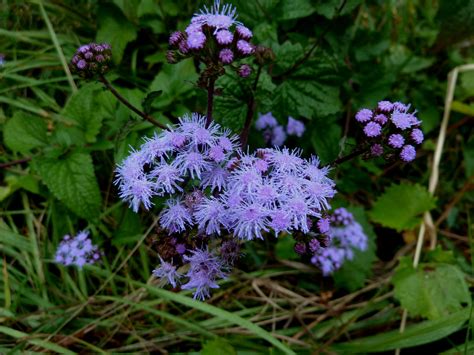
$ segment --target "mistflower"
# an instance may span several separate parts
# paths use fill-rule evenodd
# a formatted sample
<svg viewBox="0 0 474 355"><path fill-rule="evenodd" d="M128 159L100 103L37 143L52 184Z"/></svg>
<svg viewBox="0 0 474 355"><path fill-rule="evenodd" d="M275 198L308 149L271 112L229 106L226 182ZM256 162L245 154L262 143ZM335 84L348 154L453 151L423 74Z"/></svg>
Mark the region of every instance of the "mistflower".
<svg viewBox="0 0 474 355"><path fill-rule="evenodd" d="M356 222L352 214L344 208L337 208L331 217L331 226L328 232L330 239L329 245L324 248L312 246L310 244L310 249L314 254L311 260L313 264L320 268L324 276L328 276L341 267L346 260L352 260L355 250L365 251L368 246L368 239L363 230L360 224Z"/></svg>
<svg viewBox="0 0 474 355"><path fill-rule="evenodd" d="M293 118L294 117L289 116L287 125L286 130L289 136L290 135L294 135L301 138L305 131L305 127L304 123L300 121Z"/></svg>
<svg viewBox="0 0 474 355"><path fill-rule="evenodd" d="M418 124L418 122L415 117L410 113L405 112L407 111L402 111L396 110L392 113L391 118L391 120L395 125L398 128L402 130L408 129L414 125Z"/></svg>
<svg viewBox="0 0 474 355"><path fill-rule="evenodd" d="M246 64L244 64L240 66L238 70L238 74L239 76L244 78L249 76L251 74L252 70L250 66Z"/></svg>
<svg viewBox="0 0 474 355"><path fill-rule="evenodd" d="M176 31L172 33L169 38L169 42L170 46L177 47L180 41L184 39L183 33L179 31Z"/></svg>
<svg viewBox="0 0 474 355"><path fill-rule="evenodd" d="M374 121L383 126L386 122L387 124L388 118L385 116L387 115L382 114L378 114L374 117Z"/></svg>
<svg viewBox="0 0 474 355"><path fill-rule="evenodd" d="M223 262L225 264L229 266L230 266L234 265L237 260L241 255L241 249L240 245L237 241L233 240L227 240L229 241L225 241L221 244L220 253L220 258Z"/></svg>
<svg viewBox="0 0 474 355"><path fill-rule="evenodd" d="M380 101L377 106L380 111L384 112L388 112L392 111L393 107L393 104L389 101Z"/></svg>
<svg viewBox="0 0 474 355"><path fill-rule="evenodd" d="M381 133L381 126L377 123L373 122L369 122L364 128L364 132L367 137L376 137L380 135Z"/></svg>
<svg viewBox="0 0 474 355"><path fill-rule="evenodd" d="M373 114L371 110L367 109L361 109L356 115L355 117L357 121L361 122L361 123L369 121L372 118Z"/></svg>
<svg viewBox="0 0 474 355"><path fill-rule="evenodd" d="M190 34L189 33L186 44L188 48L198 50L203 48L205 44L206 40L206 36L201 32L194 32Z"/></svg>
<svg viewBox="0 0 474 355"><path fill-rule="evenodd" d="M71 72L75 73L84 78L91 78L99 74L104 74L109 70L109 66L112 54L110 45L106 43L99 44L95 43L90 43L82 46L77 50L70 63Z"/></svg>
<svg viewBox="0 0 474 355"><path fill-rule="evenodd" d="M187 226L192 225L192 216L191 212L180 200L176 199L171 199L166 202L166 207L162 210L160 218L160 222L163 227L167 229L172 233L181 232L185 230Z"/></svg>
<svg viewBox="0 0 474 355"><path fill-rule="evenodd" d="M298 150L270 148L251 154L241 153L239 161L229 175L226 191L220 198L226 208L230 211L229 216L228 229L237 237L244 240L259 239L263 238L264 233L268 232L278 235L278 233L298 230L304 233L309 231L311 220L317 221L321 216L323 211L329 208L329 201L335 195L334 182L327 177L328 169L319 167L319 161L315 158L307 160L301 158Z"/></svg>
<svg viewBox="0 0 474 355"><path fill-rule="evenodd" d="M216 282L217 280L226 278L226 274L222 270L224 266L221 260L207 250L199 250L199 249L191 251L192 255L190 256L184 255L184 260L189 263L189 270L186 276L190 280L182 286L182 289L188 289L194 291L193 295L194 299L204 300L210 296L210 288L219 288Z"/></svg>
<svg viewBox="0 0 474 355"><path fill-rule="evenodd" d="M415 148L411 145L405 145L401 151L400 154L401 159L406 162L409 162L414 160L416 156L416 152Z"/></svg>
<svg viewBox="0 0 474 355"><path fill-rule="evenodd" d="M382 155L384 151L383 146L379 144L373 144L370 148L371 155L375 157L378 157Z"/></svg>
<svg viewBox="0 0 474 355"><path fill-rule="evenodd" d="M245 40L249 40L251 39L253 35L251 30L246 27L242 25L240 25L236 27L236 31L239 37Z"/></svg>
<svg viewBox="0 0 474 355"><path fill-rule="evenodd" d="M404 144L405 140L401 134L391 134L389 138L388 143L391 147L396 148L401 148Z"/></svg>
<svg viewBox="0 0 474 355"><path fill-rule="evenodd" d="M225 64L231 64L234 58L234 55L231 49L225 48L219 52L219 58L221 62Z"/></svg>
<svg viewBox="0 0 474 355"><path fill-rule="evenodd" d="M283 145L286 140L287 136L285 131L283 127L282 126L278 125L271 130L271 134L268 139L269 142L271 146L274 146L279 147Z"/></svg>
<svg viewBox="0 0 474 355"><path fill-rule="evenodd" d="M417 144L421 144L423 142L424 138L423 132L419 129L415 129L411 132L410 136L413 141Z"/></svg>
<svg viewBox="0 0 474 355"><path fill-rule="evenodd" d="M197 14L195 14L191 21L193 23L202 25L206 25L210 27L215 29L215 33L221 29L228 29L234 25L241 25L241 22L236 21L237 17L236 8L230 4L226 4L221 7L220 0L215 0L213 6L209 8L206 7Z"/></svg>
<svg viewBox="0 0 474 355"><path fill-rule="evenodd" d="M226 45L232 43L233 39L233 33L228 30L221 30L217 32L215 36L217 41L220 45Z"/></svg>
<svg viewBox="0 0 474 355"><path fill-rule="evenodd" d="M237 43L237 49L241 55L249 55L253 53L254 51L254 47L248 42L244 40L239 40Z"/></svg>
<svg viewBox="0 0 474 355"><path fill-rule="evenodd" d="M259 114L259 116L255 123L255 125L256 129L261 130L271 127L274 127L278 125L278 122L271 112L269 112L265 114Z"/></svg>
<svg viewBox="0 0 474 355"><path fill-rule="evenodd" d="M58 247L55 256L55 261L60 264L67 266L73 265L81 268L86 264L92 264L100 259L101 253L96 245L93 245L89 237L89 232L83 231L78 233L75 237L65 236Z"/></svg>
<svg viewBox="0 0 474 355"><path fill-rule="evenodd" d="M169 284L175 288L179 282L179 280L183 275L177 271L176 267L172 264L165 261L159 255L160 264L157 268L152 271L153 276L162 280L165 284Z"/></svg>
<svg viewBox="0 0 474 355"><path fill-rule="evenodd" d="M197 224L199 229L204 230L207 235L217 234L220 235L221 229L227 225L228 216L227 218L228 211L226 211L224 205L220 200L213 198L205 198L197 207L197 211L194 215Z"/></svg>

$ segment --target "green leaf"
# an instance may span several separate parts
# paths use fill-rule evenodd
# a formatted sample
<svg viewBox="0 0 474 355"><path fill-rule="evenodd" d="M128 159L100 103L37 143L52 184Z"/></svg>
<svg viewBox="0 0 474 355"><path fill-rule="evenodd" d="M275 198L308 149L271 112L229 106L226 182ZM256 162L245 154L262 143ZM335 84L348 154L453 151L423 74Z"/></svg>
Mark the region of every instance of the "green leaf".
<svg viewBox="0 0 474 355"><path fill-rule="evenodd" d="M105 42L110 44L112 48L112 59L115 64L119 64L122 60L123 55L127 44L135 39L137 35L137 30L133 24L131 24L118 7L112 4L101 4L97 14L99 29L97 33L96 40L98 42Z"/></svg>
<svg viewBox="0 0 474 355"><path fill-rule="evenodd" d="M326 164L331 162L338 157L340 149L339 143L342 136L342 129L339 123L323 120L316 120L311 123L312 130L311 141L316 153L321 160L322 164ZM320 132L324 132L324 134L320 134Z"/></svg>
<svg viewBox="0 0 474 355"><path fill-rule="evenodd" d="M275 246L275 253L278 258L284 260L293 259L297 259L299 258L295 251L294 252L294 247L296 243L294 239L289 235L286 235L279 237L277 242Z"/></svg>
<svg viewBox="0 0 474 355"><path fill-rule="evenodd" d="M44 182L55 196L80 217L90 220L95 220L99 217L101 206L101 197L99 187L94 172L93 162L89 154L77 152L72 152L62 156L56 157L51 154L50 156L38 158L34 161L35 166Z"/></svg>
<svg viewBox="0 0 474 355"><path fill-rule="evenodd" d="M157 91L153 91L147 94L145 98L142 103L143 109L144 112L148 114L151 112L151 107L154 100L160 96L163 92L164 91L161 90Z"/></svg>
<svg viewBox="0 0 474 355"><path fill-rule="evenodd" d="M474 174L474 138L472 135L464 145L463 148L464 158L465 172L466 178L471 178Z"/></svg>
<svg viewBox="0 0 474 355"><path fill-rule="evenodd" d="M394 290L395 296L400 302L403 307L406 308L411 316L421 316L432 320L441 319L470 305L471 301L470 293L463 273L457 266L449 264L434 264L432 263L420 264L417 269L414 268L410 259L404 257L398 267L392 281L394 285Z"/></svg>
<svg viewBox="0 0 474 355"><path fill-rule="evenodd" d="M162 69L154 79L150 86L150 91L161 91L164 93L155 100L153 106L157 108L162 108L181 100L185 99L195 93L189 93L195 90L195 82L197 79L197 73L192 59L187 59L175 64L164 64Z"/></svg>
<svg viewBox="0 0 474 355"><path fill-rule="evenodd" d="M316 11L315 7L312 5L313 1L309 0L282 0L279 5L280 13L279 20L288 20L300 18L309 16Z"/></svg>
<svg viewBox="0 0 474 355"><path fill-rule="evenodd" d="M377 199L370 213L371 220L388 227L401 231L415 228L421 221L420 215L425 212L435 207L435 198L428 192L426 188L417 184L413 185L411 184L403 183L399 185L392 185L386 190L384 194Z"/></svg>
<svg viewBox="0 0 474 355"><path fill-rule="evenodd" d="M351 260L345 261L342 267L333 275L336 285L336 286L345 288L352 292L364 286L365 282L372 272L372 265L376 258L376 247L375 242L376 236L367 218L363 208L359 207L349 207L348 210L354 215L355 219L362 227L368 238L368 248L364 251L354 250L354 258Z"/></svg>
<svg viewBox="0 0 474 355"><path fill-rule="evenodd" d="M460 329L464 323L469 317L469 309L463 309L463 310L450 315L441 319L426 321L413 325L407 327L402 334L398 329L344 343L334 344L330 349L337 353L357 353L382 352L392 350L399 348L407 348L429 343L446 337Z"/></svg>
<svg viewBox="0 0 474 355"><path fill-rule="evenodd" d="M75 123L75 126L66 125L60 128L56 134L61 133L69 135L70 143L82 144L82 140L88 143L96 142L96 137L100 130L103 120L107 115L102 106L103 98L111 93L104 92L101 86L95 83L91 83L83 86L75 93L70 97L61 113L64 118L69 121ZM63 132L60 132L61 128Z"/></svg>
<svg viewBox="0 0 474 355"><path fill-rule="evenodd" d="M237 353L235 349L228 342L221 338L215 338L217 339L207 341L203 346L201 350L201 355L236 355Z"/></svg>
<svg viewBox="0 0 474 355"><path fill-rule="evenodd" d="M6 146L13 151L24 153L26 153L36 148L44 147L48 142L47 131L47 126L45 121L39 117L33 116L22 111L16 111L13 117L6 122L3 133L4 141Z"/></svg>

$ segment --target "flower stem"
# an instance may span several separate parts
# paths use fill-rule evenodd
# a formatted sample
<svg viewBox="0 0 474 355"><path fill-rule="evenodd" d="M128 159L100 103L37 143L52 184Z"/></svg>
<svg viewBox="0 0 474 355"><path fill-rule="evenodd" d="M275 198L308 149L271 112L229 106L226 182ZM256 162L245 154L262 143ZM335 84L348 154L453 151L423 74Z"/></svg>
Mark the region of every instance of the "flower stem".
<svg viewBox="0 0 474 355"><path fill-rule="evenodd" d="M208 94L207 103L207 113L206 128L210 125L213 120L212 116L213 110L214 92L215 88L215 84L216 78L212 76L209 79L207 89Z"/></svg>
<svg viewBox="0 0 474 355"><path fill-rule="evenodd" d="M100 75L99 80L99 81L103 83L108 90L123 104L132 111L147 121L158 127L163 129L167 129L167 127L157 121L151 116L140 110L134 106L118 92L106 78L102 75Z"/></svg>
<svg viewBox="0 0 474 355"><path fill-rule="evenodd" d="M2 169L7 168L11 166L21 164L27 162L31 160L31 157L29 157L22 159L13 161L0 164L0 168Z"/></svg>
<svg viewBox="0 0 474 355"><path fill-rule="evenodd" d="M257 88L259 78L261 73L262 67L263 66L259 65L251 93L251 96L248 102L247 107L248 107L247 112L246 118L243 129L240 135L241 146L244 147L247 145L249 133L250 133L250 129L254 114L256 106L255 99L255 92Z"/></svg>
<svg viewBox="0 0 474 355"><path fill-rule="evenodd" d="M362 149L357 149L345 156L338 158L328 165L333 166L335 166L341 164L345 162L353 159L360 155L364 154L365 153L368 151L368 148L360 148Z"/></svg>

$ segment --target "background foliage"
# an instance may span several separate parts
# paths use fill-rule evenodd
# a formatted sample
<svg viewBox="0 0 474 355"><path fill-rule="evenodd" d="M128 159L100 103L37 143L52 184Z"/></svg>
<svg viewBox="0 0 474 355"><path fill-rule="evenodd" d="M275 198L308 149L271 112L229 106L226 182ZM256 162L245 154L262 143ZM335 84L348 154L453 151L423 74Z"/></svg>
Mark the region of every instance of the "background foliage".
<svg viewBox="0 0 474 355"><path fill-rule="evenodd" d="M471 252L474 158L473 118L474 72L462 74L456 90L436 199L426 191L432 157L442 115L447 73L455 66L472 62L474 0L347 1L276 0L234 1L241 19L254 33L254 42L272 48L276 60L262 71L256 90L257 113L273 112L283 125L289 115L305 121L308 130L303 139L287 143L318 154L325 164L353 149L360 133L352 117L360 107L371 107L384 98L409 102L418 110L427 139L415 163L406 166L396 162L353 160L332 171L339 193L334 206L349 206L370 238L370 247L328 279L298 259L288 237L249 244L238 268L206 304L191 300L186 292L173 292L157 288L149 274L157 261L153 241L156 214L134 214L118 198L113 182L114 167L155 128L122 106L99 83L74 80L66 74L59 50L69 59L80 44L101 40L112 44L114 67L108 78L129 101L154 115L161 123L173 123L183 112L205 112L206 93L194 85L200 68L189 59L173 66L164 60L169 32L182 28L201 4L191 0L37 1L5 1L0 4L0 52L5 55L5 64L0 69L1 177L0 243L2 272L0 290L0 351L107 352L201 351L205 354L247 352L383 352L406 346L425 351L471 352L474 348L470 333L472 286ZM102 264L79 270L60 268L51 261L61 236L88 228L107 256ZM216 100L215 118L238 132L244 122L253 77L246 81L228 72L216 82L223 92ZM425 254L419 269L411 267L411 254L422 213L431 209L439 235L439 248ZM398 333L402 309L408 309L409 321L404 335ZM250 143L253 148L263 144L257 132L252 133ZM152 100L145 100L148 93L160 91Z"/></svg>

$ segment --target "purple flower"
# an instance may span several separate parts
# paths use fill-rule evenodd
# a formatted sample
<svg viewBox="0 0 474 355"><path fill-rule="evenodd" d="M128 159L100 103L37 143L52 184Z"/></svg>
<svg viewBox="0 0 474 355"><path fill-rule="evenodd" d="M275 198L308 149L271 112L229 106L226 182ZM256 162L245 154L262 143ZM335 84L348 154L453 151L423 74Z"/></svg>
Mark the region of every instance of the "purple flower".
<svg viewBox="0 0 474 355"><path fill-rule="evenodd" d="M330 222L328 218L322 218L318 221L317 225L320 232L320 233L325 234L329 231L330 226Z"/></svg>
<svg viewBox="0 0 474 355"><path fill-rule="evenodd" d="M237 241L233 240L230 240L223 242L220 249L220 257L223 262L229 266L233 265L241 255L240 248L241 250L240 245Z"/></svg>
<svg viewBox="0 0 474 355"><path fill-rule="evenodd" d="M205 44L206 38L206 36L201 32L194 32L190 34L189 33L186 43L189 49L193 49L198 50L203 48Z"/></svg>
<svg viewBox="0 0 474 355"><path fill-rule="evenodd" d="M357 121L362 123L365 122L369 121L372 117L373 114L371 110L367 109L360 109L362 110L358 111L355 117Z"/></svg>
<svg viewBox="0 0 474 355"><path fill-rule="evenodd" d="M378 104L378 109L383 112L388 112L392 111L393 107L393 104L389 101L380 101Z"/></svg>
<svg viewBox="0 0 474 355"><path fill-rule="evenodd" d="M220 235L222 227L227 225L227 212L223 204L220 200L213 198L209 199L205 198L198 207L194 217L198 225L198 228L204 230L207 235L217 234Z"/></svg>
<svg viewBox="0 0 474 355"><path fill-rule="evenodd" d="M400 148L404 145L405 141L405 140L401 134L391 134L389 138L388 143L391 147L396 148Z"/></svg>
<svg viewBox="0 0 474 355"><path fill-rule="evenodd" d="M174 287L176 287L179 282L179 280L183 275L177 271L175 266L165 261L159 255L159 258L161 262L160 266L153 270L152 273L154 277L162 279L166 284L170 284Z"/></svg>
<svg viewBox="0 0 474 355"><path fill-rule="evenodd" d="M385 125L383 124L387 123L388 119L384 114L379 114L374 117L374 121L380 124L381 125Z"/></svg>
<svg viewBox="0 0 474 355"><path fill-rule="evenodd" d="M277 126L272 128L270 139L270 143L272 146L276 146L278 147L283 145L286 140L287 136L285 131L283 127L279 125Z"/></svg>
<svg viewBox="0 0 474 355"><path fill-rule="evenodd" d="M241 25L241 23L236 20L237 16L235 7L230 4L226 4L221 7L220 4L220 0L215 0L213 6L209 8L206 7L197 14L196 13L190 22L205 25L214 28L216 32L221 29L228 29L235 24L236 25Z"/></svg>
<svg viewBox="0 0 474 355"><path fill-rule="evenodd" d="M413 115L413 114L408 113L405 111L400 111L396 110L392 113L391 118L391 120L397 128L402 129L400 130L405 130L409 128L413 125L418 123L416 119Z"/></svg>
<svg viewBox="0 0 474 355"><path fill-rule="evenodd" d="M176 245L175 249L178 254L183 254L185 253L187 249L185 244L181 243L180 243L176 244Z"/></svg>
<svg viewBox="0 0 474 355"><path fill-rule="evenodd" d="M80 59L77 63L77 68L81 69L85 69L87 65L87 62L86 61L81 59L81 61Z"/></svg>
<svg viewBox="0 0 474 355"><path fill-rule="evenodd" d="M236 31L239 37L245 40L249 40L251 39L253 35L251 30L246 27L242 25L240 25L236 27Z"/></svg>
<svg viewBox="0 0 474 355"><path fill-rule="evenodd" d="M190 26L189 24L185 30L185 31L187 35L190 35L197 32L202 32L202 25L197 23L191 23Z"/></svg>
<svg viewBox="0 0 474 355"><path fill-rule="evenodd" d="M393 104L393 109L399 111L405 112L409 109L409 105L406 105L400 102L396 102L394 103Z"/></svg>
<svg viewBox="0 0 474 355"><path fill-rule="evenodd" d="M235 221L233 227L234 235L239 237L240 239L251 240L256 238L263 239L262 232L268 232L268 225L269 221L267 217L267 210L257 203L252 204L242 204L236 207L233 211Z"/></svg>
<svg viewBox="0 0 474 355"><path fill-rule="evenodd" d="M181 232L185 230L188 225L192 225L192 216L188 208L177 199L171 199L166 202L166 207L162 211L160 218L160 222L161 226L167 229L170 233Z"/></svg>
<svg viewBox="0 0 474 355"><path fill-rule="evenodd" d="M416 152L415 148L411 145L405 145L401 151L400 154L401 159L406 162L409 162L414 160L416 156Z"/></svg>
<svg viewBox="0 0 474 355"><path fill-rule="evenodd" d="M204 300L206 298L210 297L209 288L220 288L216 283L217 279L222 279L226 277L226 275L222 270L224 266L220 259L206 250L193 250L191 256L184 256L184 260L189 263L190 267L188 272L185 276L189 278L189 282L183 285L182 289L194 290L193 297L196 299Z"/></svg>
<svg viewBox="0 0 474 355"><path fill-rule="evenodd" d="M382 155L384 151L383 146L379 144L373 144L370 149L371 155L377 157Z"/></svg>
<svg viewBox="0 0 474 355"><path fill-rule="evenodd" d="M227 184L227 179L229 175L228 170L223 168L219 165L215 164L208 170L204 172L202 178L201 183L201 187L204 188L210 187L212 191L221 191Z"/></svg>
<svg viewBox="0 0 474 355"><path fill-rule="evenodd" d="M221 30L217 32L215 36L217 41L220 45L227 45L233 42L233 34L228 30Z"/></svg>
<svg viewBox="0 0 474 355"><path fill-rule="evenodd" d="M254 51L254 47L248 42L244 40L238 40L237 45L237 49L241 55L249 55L253 53Z"/></svg>
<svg viewBox="0 0 474 355"><path fill-rule="evenodd" d="M306 244L300 242L295 244L294 249L297 254L304 255L306 252Z"/></svg>
<svg viewBox="0 0 474 355"><path fill-rule="evenodd" d="M240 66L238 70L238 75L241 77L247 77L251 74L252 70L250 66L246 64L244 64Z"/></svg>
<svg viewBox="0 0 474 355"><path fill-rule="evenodd" d="M179 50L182 54L187 54L189 52L189 48L186 39L185 41L184 39L180 41L178 46Z"/></svg>
<svg viewBox="0 0 474 355"><path fill-rule="evenodd" d="M81 268L86 264L92 264L100 258L100 253L97 246L93 245L89 237L89 232L85 231L80 231L74 238L66 234L58 247L55 256L55 261L60 264L67 266L73 265Z"/></svg>
<svg viewBox="0 0 474 355"><path fill-rule="evenodd" d="M231 49L225 48L219 52L219 58L221 62L225 64L231 64L234 58L234 55Z"/></svg>
<svg viewBox="0 0 474 355"><path fill-rule="evenodd" d="M424 136L422 131L419 129L415 129L411 132L410 136L413 141L417 144L421 144L424 140Z"/></svg>
<svg viewBox="0 0 474 355"><path fill-rule="evenodd" d="M178 45L183 38L183 33L179 31L176 31L172 33L169 38L169 45L174 47L178 46Z"/></svg>
<svg viewBox="0 0 474 355"><path fill-rule="evenodd" d="M290 135L294 135L301 138L305 131L305 126L303 122L295 119L289 115L286 130L289 136Z"/></svg>
<svg viewBox="0 0 474 355"><path fill-rule="evenodd" d="M270 128L274 127L278 125L278 123L276 119L272 114L273 113L269 112L265 114L259 114L259 116L255 123L255 126L257 130L262 130L270 127Z"/></svg>
<svg viewBox="0 0 474 355"><path fill-rule="evenodd" d="M381 126L377 123L373 122L369 122L364 128L364 132L367 137L375 137L380 135L381 133Z"/></svg>

